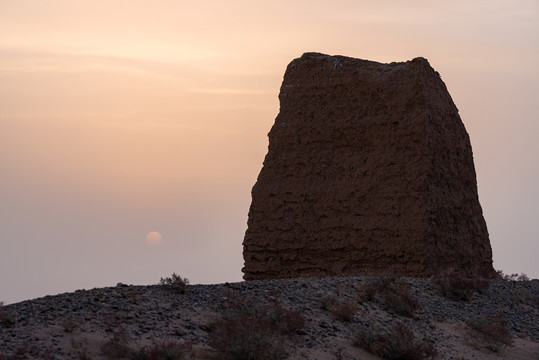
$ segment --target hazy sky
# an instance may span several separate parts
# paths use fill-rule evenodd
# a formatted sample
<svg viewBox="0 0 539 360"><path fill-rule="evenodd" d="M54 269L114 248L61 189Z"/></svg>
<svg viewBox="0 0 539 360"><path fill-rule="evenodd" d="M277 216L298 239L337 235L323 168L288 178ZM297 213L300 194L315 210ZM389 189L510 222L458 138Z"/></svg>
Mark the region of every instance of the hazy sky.
<svg viewBox="0 0 539 360"><path fill-rule="evenodd" d="M175 271L197 284L241 281L242 245L252 188L267 150L267 134L279 110L277 95L287 63L308 51L343 55L383 62L402 61L425 56L445 81L471 137L478 177L479 192L492 243L495 268L539 278L539 188L539 103L539 1L358 1L253 1L105 0L0 0L0 300L8 303L60 292L126 283L151 284ZM161 246L147 244L144 237L153 230L162 234Z"/></svg>

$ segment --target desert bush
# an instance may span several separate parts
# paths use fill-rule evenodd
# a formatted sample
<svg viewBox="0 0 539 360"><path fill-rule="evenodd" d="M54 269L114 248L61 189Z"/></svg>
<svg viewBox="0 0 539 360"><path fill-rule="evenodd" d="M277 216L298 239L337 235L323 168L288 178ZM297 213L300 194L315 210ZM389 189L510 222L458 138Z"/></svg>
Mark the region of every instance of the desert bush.
<svg viewBox="0 0 539 360"><path fill-rule="evenodd" d="M378 291L377 287L371 285L364 288L366 289L364 290L365 294L365 300L369 301L373 301L376 299L376 295Z"/></svg>
<svg viewBox="0 0 539 360"><path fill-rule="evenodd" d="M488 349L494 352L497 352L504 348L513 344L513 339L510 333L508 324L501 313L499 314L488 314L468 321L467 323L474 331L475 329L478 338Z"/></svg>
<svg viewBox="0 0 539 360"><path fill-rule="evenodd" d="M227 302L220 312L224 320L235 320L243 318L268 318L273 326L282 333L291 334L304 328L305 324L305 317L299 311L284 308L279 302L275 301L264 302L257 298L240 296L233 292L229 292L225 294Z"/></svg>
<svg viewBox="0 0 539 360"><path fill-rule="evenodd" d="M92 360L92 358L87 351L87 350L84 349L77 352L76 357L77 355L78 360Z"/></svg>
<svg viewBox="0 0 539 360"><path fill-rule="evenodd" d="M419 308L419 304L417 300L410 294L406 288L398 288L393 291L387 291L383 293L384 303L389 310L399 315L409 317L413 317L416 309Z"/></svg>
<svg viewBox="0 0 539 360"><path fill-rule="evenodd" d="M240 319L224 321L217 324L215 330L211 332L211 342L214 347L230 358L241 360L275 360L285 358L287 354L285 350L283 336L276 331L268 318L253 318L245 317Z"/></svg>
<svg viewBox="0 0 539 360"><path fill-rule="evenodd" d="M131 350L128 344L129 340L128 339L127 332L121 327L114 332L113 336L103 343L101 347L101 353L109 359L118 359L123 358L128 356Z"/></svg>
<svg viewBox="0 0 539 360"><path fill-rule="evenodd" d="M63 318L60 324L64 332L69 333L73 332L75 330L80 327L80 323L75 319L71 317Z"/></svg>
<svg viewBox="0 0 539 360"><path fill-rule="evenodd" d="M497 270L498 277L503 280L506 281L530 281L530 279L527 274L523 273L520 274L516 273L510 274L506 274L501 270Z"/></svg>
<svg viewBox="0 0 539 360"><path fill-rule="evenodd" d="M294 334L305 327L305 318L299 311L287 309L275 301L267 303L250 297L241 297L232 293L227 295L228 302L222 311L222 318L214 324L210 336L212 346L218 350L226 357L241 360L252 360L256 359L266 360L281 359L286 357L286 336Z"/></svg>
<svg viewBox="0 0 539 360"><path fill-rule="evenodd" d="M24 360L28 359L53 360L57 359L54 352L46 346L31 345L27 343L23 343L16 348L9 354L0 354L0 360Z"/></svg>
<svg viewBox="0 0 539 360"><path fill-rule="evenodd" d="M92 358L88 352L88 339L86 338L76 338L72 337L70 340L71 345L72 349L76 351L76 355L78 359L79 360L91 360Z"/></svg>
<svg viewBox="0 0 539 360"><path fill-rule="evenodd" d="M27 354L28 356L28 354L25 347L21 346L19 346L14 350L10 353L0 354L0 360L19 360L28 359Z"/></svg>
<svg viewBox="0 0 539 360"><path fill-rule="evenodd" d="M358 332L354 340L354 345L365 349L373 354L385 359L394 360L414 360L433 359L437 354L433 343L428 340L423 341L417 339L411 330L402 323L398 322L392 327L389 332L382 331L374 327L369 331L364 329Z"/></svg>
<svg viewBox="0 0 539 360"><path fill-rule="evenodd" d="M489 288L489 280L481 277L471 277L461 272L450 271L446 272L443 272L431 278L431 280L434 285L443 296L450 299L458 301L468 301L474 293L483 293Z"/></svg>
<svg viewBox="0 0 539 360"><path fill-rule="evenodd" d="M6 309L3 302L0 302L0 326L3 327L9 327L13 325L14 324L14 320L12 315Z"/></svg>
<svg viewBox="0 0 539 360"><path fill-rule="evenodd" d="M350 322L352 321L355 314L358 310L357 306L356 306L352 303L348 302L345 302L341 303L335 304L331 311L335 316L338 320L345 322Z"/></svg>
<svg viewBox="0 0 539 360"><path fill-rule="evenodd" d="M268 315L270 319L271 323L279 333L288 335L292 335L303 329L305 326L305 317L297 310L293 310L284 308L280 303L276 302L270 302L270 311Z"/></svg>
<svg viewBox="0 0 539 360"><path fill-rule="evenodd" d="M336 299L332 297L326 296L319 298L320 306L320 308L324 310L331 311L334 307L336 304Z"/></svg>
<svg viewBox="0 0 539 360"><path fill-rule="evenodd" d="M189 286L189 280L186 278L184 278L174 273L170 276L172 277L161 278L160 280L160 284L166 287L179 294L185 294L187 289L188 284Z"/></svg>
<svg viewBox="0 0 539 360"><path fill-rule="evenodd" d="M520 287L515 287L517 288L513 289L511 294L512 296L513 302L526 304L533 307L539 308L539 297L531 294L526 288Z"/></svg>
<svg viewBox="0 0 539 360"><path fill-rule="evenodd" d="M131 355L129 359L136 360L181 360L186 359L189 354L191 350L191 343L166 342L151 345L142 347L139 351Z"/></svg>
<svg viewBox="0 0 539 360"><path fill-rule="evenodd" d="M517 277L517 281L530 281L530 278L526 275L528 274L522 273Z"/></svg>
<svg viewBox="0 0 539 360"><path fill-rule="evenodd" d="M374 279L364 290L365 294L364 296L367 301L375 301L377 298L377 294L380 294L380 299L387 310L399 315L409 317L413 317L415 312L419 307L419 303L409 292L410 286L405 281L391 277L386 277L382 276Z"/></svg>

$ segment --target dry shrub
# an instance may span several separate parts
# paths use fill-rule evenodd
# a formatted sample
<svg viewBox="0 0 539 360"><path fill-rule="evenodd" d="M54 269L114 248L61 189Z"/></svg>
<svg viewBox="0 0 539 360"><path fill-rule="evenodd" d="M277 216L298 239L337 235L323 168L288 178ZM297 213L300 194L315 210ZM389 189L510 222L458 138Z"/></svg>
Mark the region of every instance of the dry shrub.
<svg viewBox="0 0 539 360"><path fill-rule="evenodd" d="M376 278L364 289L365 293L365 299L369 301L375 301L377 298L377 294L380 294L380 299L387 310L399 315L409 317L413 317L415 312L419 307L419 303L409 292L410 286L405 281L391 277L386 277L382 276L377 278Z"/></svg>
<svg viewBox="0 0 539 360"><path fill-rule="evenodd" d="M4 302L0 302L0 326L3 327L7 327L5 328L12 326L14 323L13 317L4 306Z"/></svg>
<svg viewBox="0 0 539 360"><path fill-rule="evenodd" d="M514 302L519 302L537 308L539 308L539 297L531 294L527 289L520 287L518 287L512 291L512 298Z"/></svg>
<svg viewBox="0 0 539 360"><path fill-rule="evenodd" d="M128 339L127 332L121 327L114 332L113 336L103 343L101 347L101 351L103 355L109 359L120 359L128 356L131 350L128 344L129 340Z"/></svg>
<svg viewBox="0 0 539 360"><path fill-rule="evenodd" d="M79 321L74 318L70 317L69 317L62 319L60 324L64 332L68 333L72 332L80 327L80 325Z"/></svg>
<svg viewBox="0 0 539 360"><path fill-rule="evenodd" d="M447 271L434 276L431 280L434 285L443 296L450 299L458 301L468 301L474 293L483 293L489 288L489 280L481 277L471 277L461 272Z"/></svg>
<svg viewBox="0 0 539 360"><path fill-rule="evenodd" d="M299 311L287 309L277 302L264 303L258 299L241 297L234 294L226 294L229 301L222 313L222 319L213 325L214 329L210 334L212 346L218 350L227 358L243 360L272 360L282 359L287 356L286 347L286 336L294 334L305 327L305 318Z"/></svg>
<svg viewBox="0 0 539 360"><path fill-rule="evenodd" d="M352 321L355 314L356 312L357 314L358 309L355 305L349 302L343 302L345 303L340 303L335 305L332 309L332 313L335 315L338 320L346 322L350 322Z"/></svg>
<svg viewBox="0 0 539 360"><path fill-rule="evenodd" d="M27 343L23 343L16 348L9 354L0 354L0 360L21 360L32 359L49 360L53 360L57 359L55 352L50 349L49 347L45 346L31 345Z"/></svg>
<svg viewBox="0 0 539 360"><path fill-rule="evenodd" d="M513 345L513 339L510 333L508 324L501 313L497 314L488 314L468 321L467 324L475 331L478 338L488 349L494 352L498 352L504 348Z"/></svg>
<svg viewBox="0 0 539 360"><path fill-rule="evenodd" d="M27 355L29 355L27 351L26 346L20 346L15 349L9 354L5 353L6 354L0 354L0 360L19 360L28 359Z"/></svg>
<svg viewBox="0 0 539 360"><path fill-rule="evenodd" d="M271 310L269 314L270 320L273 326L277 329L279 333L288 335L292 335L303 329L305 326L305 317L297 310L293 310L284 308L279 302L273 302L269 305Z"/></svg>
<svg viewBox="0 0 539 360"><path fill-rule="evenodd" d="M268 318L251 318L245 317L240 319L224 321L217 324L215 329L211 334L212 345L217 349L230 358L241 360L275 360L285 358L287 354L284 347L284 339L272 325Z"/></svg>
<svg viewBox="0 0 539 360"><path fill-rule="evenodd" d="M503 280L506 281L514 281L525 282L530 281L530 279L527 274L523 273L520 274L516 273L510 274L506 274L501 270L497 270L498 277Z"/></svg>
<svg viewBox="0 0 539 360"><path fill-rule="evenodd" d="M184 278L174 273L170 276L172 277L161 278L160 280L160 284L166 287L176 293L181 294L185 294L187 289L188 284L189 286L189 280L186 278Z"/></svg>
<svg viewBox="0 0 539 360"><path fill-rule="evenodd" d="M78 360L92 360L92 358L87 351L87 350L84 349L77 352L77 356Z"/></svg>
<svg viewBox="0 0 539 360"><path fill-rule="evenodd" d="M136 353L131 356L131 359L136 360L181 360L186 359L189 354L191 350L191 343L165 342L149 346L145 346Z"/></svg>
<svg viewBox="0 0 539 360"><path fill-rule="evenodd" d="M419 304L415 298L410 294L406 288L396 288L395 291L387 291L383 293L383 297L385 306L391 311L399 315L409 317L413 317L416 309L419 308Z"/></svg>
<svg viewBox="0 0 539 360"><path fill-rule="evenodd" d="M336 305L336 301L335 298L326 296L324 297L322 297L319 299L320 303L320 308L324 310L331 311L334 307Z"/></svg>
<svg viewBox="0 0 539 360"><path fill-rule="evenodd" d="M433 344L428 340L422 341L417 339L411 330L402 323L398 322L392 327L389 332L384 332L379 330L374 327L370 332L363 330L358 332L354 341L354 345L365 349L373 354L385 359L394 360L415 360L432 359L436 357L437 353Z"/></svg>
<svg viewBox="0 0 539 360"><path fill-rule="evenodd" d="M376 299L376 295L378 291L377 287L370 285L371 286L368 286L364 289L365 293L365 299L368 301L373 301Z"/></svg>
<svg viewBox="0 0 539 360"><path fill-rule="evenodd" d="M537 296L533 296L532 298L531 296L530 303L531 305L539 309L539 297Z"/></svg>

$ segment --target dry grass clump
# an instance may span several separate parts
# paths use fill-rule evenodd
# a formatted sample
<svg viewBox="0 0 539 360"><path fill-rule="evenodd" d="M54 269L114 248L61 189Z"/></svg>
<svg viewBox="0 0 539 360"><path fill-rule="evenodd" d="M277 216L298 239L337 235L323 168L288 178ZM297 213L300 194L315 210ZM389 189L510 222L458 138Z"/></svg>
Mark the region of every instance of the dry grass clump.
<svg viewBox="0 0 539 360"><path fill-rule="evenodd" d="M62 319L60 323L61 326L64 332L69 333L73 332L74 331L79 328L80 328L80 322L74 318L72 317L67 317L63 319Z"/></svg>
<svg viewBox="0 0 539 360"><path fill-rule="evenodd" d="M146 346L142 348L130 358L136 360L182 360L187 358L191 351L191 345L187 343L167 342L163 342L150 346Z"/></svg>
<svg viewBox="0 0 539 360"><path fill-rule="evenodd" d="M160 284L179 294L185 294L187 290L187 286L189 285L189 280L186 278L184 278L174 273L170 276L172 277L161 278L160 280Z"/></svg>
<svg viewBox="0 0 539 360"><path fill-rule="evenodd" d="M431 281L441 295L449 299L460 301L466 301L470 300L474 293L483 293L489 288L489 280L482 277L469 276L461 272L455 271L446 271L434 276Z"/></svg>
<svg viewBox="0 0 539 360"><path fill-rule="evenodd" d="M210 334L212 346L219 351L225 358L241 360L274 360L287 358L286 343L287 337L295 334L305 327L305 318L299 311L287 309L280 304L274 301L266 303L257 299L228 294L229 302L222 312L222 318L215 323Z"/></svg>
<svg viewBox="0 0 539 360"><path fill-rule="evenodd" d="M320 306L320 307L322 310L331 311L337 303L336 299L334 297L324 296L319 298Z"/></svg>
<svg viewBox="0 0 539 360"><path fill-rule="evenodd" d="M6 327L6 328L11 326L14 324L14 320L12 315L6 309L3 302L0 302L0 326L2 327Z"/></svg>
<svg viewBox="0 0 539 360"><path fill-rule="evenodd" d="M129 346L129 340L126 332L124 328L120 327L114 331L113 336L103 343L101 347L101 351L104 356L111 360L125 358L129 355L131 350Z"/></svg>
<svg viewBox="0 0 539 360"><path fill-rule="evenodd" d="M510 274L506 274L501 270L497 270L498 277L503 280L506 281L514 281L523 282L530 281L530 279L527 274L523 273L520 274L516 273Z"/></svg>
<svg viewBox="0 0 539 360"><path fill-rule="evenodd" d="M324 297L319 298L320 308L324 310L329 311L334 315L337 320L345 322L351 322L358 311L358 307L354 303L350 302L339 302L333 297L324 296Z"/></svg>
<svg viewBox="0 0 539 360"><path fill-rule="evenodd" d="M101 353L107 358L113 360L117 359L140 360L180 360L187 359L191 351L191 344L186 342L184 343L166 341L148 346L144 346L138 350L133 348L129 344L129 339L127 333L124 328L119 327L109 339L105 341L101 347ZM85 352L78 353L86 356Z"/></svg>
<svg viewBox="0 0 539 360"><path fill-rule="evenodd" d="M338 320L345 322L351 322L353 319L358 310L357 306L350 302L342 302L344 303L339 303L334 306L331 310L337 319Z"/></svg>
<svg viewBox="0 0 539 360"><path fill-rule="evenodd" d="M389 312L390 311L398 315L409 317L413 317L415 312L419 307L419 302L409 293L410 286L404 280L383 276L376 278L364 288L364 297L366 301L376 301L378 298Z"/></svg>
<svg viewBox="0 0 539 360"><path fill-rule="evenodd" d="M0 360L25 360L30 358L32 359L49 360L53 360L57 359L57 358L53 351L47 347L45 347L23 343L14 350L9 354L0 354Z"/></svg>
<svg viewBox="0 0 539 360"><path fill-rule="evenodd" d="M363 348L371 353L384 359L395 360L412 360L435 359L437 352L433 344L428 340L418 340L412 331L402 323L398 322L388 331L383 331L374 326L369 330L364 329L358 332L354 340L354 346Z"/></svg>
<svg viewBox="0 0 539 360"><path fill-rule="evenodd" d="M468 321L467 323L475 332L476 338L488 349L494 352L498 352L504 348L513 345L513 339L510 333L508 324L501 313L499 314L488 314Z"/></svg>

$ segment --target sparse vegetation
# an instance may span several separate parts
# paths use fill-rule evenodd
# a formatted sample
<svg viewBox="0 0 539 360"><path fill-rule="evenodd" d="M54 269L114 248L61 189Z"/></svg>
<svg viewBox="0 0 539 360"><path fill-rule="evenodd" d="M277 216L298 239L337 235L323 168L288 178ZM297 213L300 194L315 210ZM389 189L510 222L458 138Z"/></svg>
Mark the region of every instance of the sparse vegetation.
<svg viewBox="0 0 539 360"><path fill-rule="evenodd" d="M3 302L0 302L0 326L3 327L9 327L14 324L14 320L12 315L6 309Z"/></svg>
<svg viewBox="0 0 539 360"><path fill-rule="evenodd" d="M387 332L381 331L378 327L373 327L369 330L364 329L358 332L354 341L354 345L365 349L373 354L389 360L413 360L434 359L437 354L433 343L428 340L418 340L410 329L401 322L397 323Z"/></svg>
<svg viewBox="0 0 539 360"><path fill-rule="evenodd" d="M79 322L73 318L72 317L69 317L62 319L61 324L60 324L64 332L69 333L70 333L79 328L80 326Z"/></svg>
<svg viewBox="0 0 539 360"><path fill-rule="evenodd" d="M90 360L92 359L88 352L87 345L88 347L88 339L86 338L71 338L70 343L71 341L71 347L76 351L76 355L79 360Z"/></svg>
<svg viewBox="0 0 539 360"><path fill-rule="evenodd" d="M419 308L419 304L417 300L410 294L406 288L396 288L394 292L390 291L385 291L383 294L384 303L387 308L391 311L399 315L409 317L413 317L416 309Z"/></svg>
<svg viewBox="0 0 539 360"><path fill-rule="evenodd" d="M130 352L130 348L128 345L129 340L126 332L124 328L120 327L114 332L112 337L107 340L101 347L101 353L109 359L118 359L123 358L128 356Z"/></svg>
<svg viewBox="0 0 539 360"><path fill-rule="evenodd" d="M481 277L472 277L460 272L452 271L447 271L434 276L431 281L443 297L458 301L469 301L474 293L483 293L489 288L489 280Z"/></svg>
<svg viewBox="0 0 539 360"><path fill-rule="evenodd" d="M149 346L144 346L137 350L132 348L129 344L129 339L127 333L124 328L120 327L114 332L113 336L102 344L101 351L104 356L109 359L149 360L179 360L186 359L191 351L191 344L187 342L178 342L166 341ZM83 351L78 354L87 354Z"/></svg>
<svg viewBox="0 0 539 360"><path fill-rule="evenodd" d="M364 288L364 298L368 301L376 301L378 293L380 295L380 299L387 310L399 315L409 317L413 317L416 309L419 309L419 302L409 293L410 286L404 280L391 277L386 277L382 276L377 278Z"/></svg>
<svg viewBox="0 0 539 360"><path fill-rule="evenodd" d="M526 304L533 307L539 308L539 297L531 294L526 288L519 286L512 290L512 298L515 303L519 303Z"/></svg>
<svg viewBox="0 0 539 360"><path fill-rule="evenodd" d="M504 348L513 344L513 339L510 333L508 325L502 314L488 314L471 320L466 323L475 331L476 337L480 340L485 347L494 352L498 352Z"/></svg>
<svg viewBox="0 0 539 360"><path fill-rule="evenodd" d="M149 346L145 346L138 351L130 357L133 360L179 360L186 359L191 350L191 343L165 342Z"/></svg>
<svg viewBox="0 0 539 360"><path fill-rule="evenodd" d="M24 360L32 358L43 360L52 360L56 359L54 353L47 346L43 347L35 345L25 343L20 345L14 350L9 354L0 354L0 360Z"/></svg>
<svg viewBox="0 0 539 360"><path fill-rule="evenodd" d="M172 277L161 278L160 283L162 285L166 287L179 294L185 294L190 281L186 278L184 278L174 273L170 276Z"/></svg>
<svg viewBox="0 0 539 360"><path fill-rule="evenodd" d="M331 310L337 319L338 320L345 322L351 322L353 319L355 314L358 310L357 306L350 302L345 302L341 303L335 304Z"/></svg>
<svg viewBox="0 0 539 360"><path fill-rule="evenodd" d="M326 296L319 298L320 304L320 308L324 310L331 311L336 304L336 302L335 298Z"/></svg>
<svg viewBox="0 0 539 360"><path fill-rule="evenodd" d="M373 301L376 299L376 295L378 291L377 287L370 285L364 288L365 295L365 300L368 301Z"/></svg>
<svg viewBox="0 0 539 360"><path fill-rule="evenodd" d="M499 278L505 281L520 281L518 282L530 281L530 279L527 274L523 273L519 274L518 273L510 274L506 274L501 270L497 270L497 271Z"/></svg>
<svg viewBox="0 0 539 360"><path fill-rule="evenodd" d="M266 360L275 360L284 358L287 354L284 345L284 339L271 324L268 318L255 318L245 317L240 319L224 321L217 324L215 330L211 333L212 345L226 357L241 360L253 360L257 359Z"/></svg>
<svg viewBox="0 0 539 360"><path fill-rule="evenodd" d="M223 318L218 321L213 325L214 329L210 334L213 347L220 351L225 357L241 360L271 360L284 359L287 355L285 347L286 335L293 335L303 328L305 324L305 318L299 311L286 309L281 304L274 302L265 305L262 301L252 298L244 298L229 293L229 302L222 314Z"/></svg>
<svg viewBox="0 0 539 360"><path fill-rule="evenodd" d="M20 360L27 359L27 352L25 348L25 347L20 346L14 350L9 354L0 354L0 360Z"/></svg>
<svg viewBox="0 0 539 360"><path fill-rule="evenodd" d="M320 308L324 310L329 311L334 315L337 320L345 322L351 322L358 310L358 307L353 303L348 301L344 302L337 302L334 297L325 296L320 298L319 297L320 304Z"/></svg>

